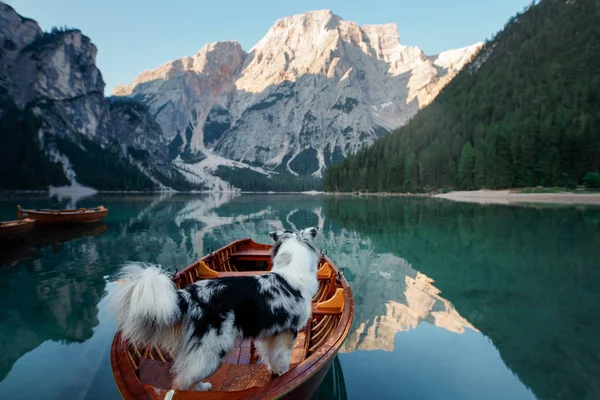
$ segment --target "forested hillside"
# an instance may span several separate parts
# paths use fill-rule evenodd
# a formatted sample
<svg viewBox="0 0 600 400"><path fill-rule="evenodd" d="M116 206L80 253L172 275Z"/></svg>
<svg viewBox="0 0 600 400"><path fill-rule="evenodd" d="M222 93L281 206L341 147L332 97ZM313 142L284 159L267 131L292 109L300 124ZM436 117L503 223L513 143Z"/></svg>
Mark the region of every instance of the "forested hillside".
<svg viewBox="0 0 600 400"><path fill-rule="evenodd" d="M329 169L325 175L324 188L328 191L427 191L445 188L468 189L522 187L542 185L571 187L581 183L587 172L600 170L600 2L596 0L544 0L512 18L505 26L442 92L430 106L420 111L410 123Z"/></svg>

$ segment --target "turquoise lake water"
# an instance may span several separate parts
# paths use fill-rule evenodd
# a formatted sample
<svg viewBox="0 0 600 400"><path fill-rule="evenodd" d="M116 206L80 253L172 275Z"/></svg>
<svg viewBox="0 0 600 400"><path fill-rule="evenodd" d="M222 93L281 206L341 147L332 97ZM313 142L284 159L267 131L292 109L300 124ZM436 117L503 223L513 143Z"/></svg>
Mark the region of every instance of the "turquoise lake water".
<svg viewBox="0 0 600 400"><path fill-rule="evenodd" d="M217 248L239 238L250 237L258 242L269 243L268 231L317 225L322 229L316 243L344 270L355 295L356 311L352 329L315 399L600 399L600 208L567 206L485 206L422 198L386 198L213 194L169 197L99 195L78 201L77 206L105 205L110 210L104 224L82 229L32 233L26 241L0 245L0 399L119 399L110 368L109 351L115 327L102 295L112 288L111 275L128 259L183 268L206 252L207 248ZM59 208L67 203L39 196L4 196L0 198L0 220L14 219L16 206Z"/></svg>

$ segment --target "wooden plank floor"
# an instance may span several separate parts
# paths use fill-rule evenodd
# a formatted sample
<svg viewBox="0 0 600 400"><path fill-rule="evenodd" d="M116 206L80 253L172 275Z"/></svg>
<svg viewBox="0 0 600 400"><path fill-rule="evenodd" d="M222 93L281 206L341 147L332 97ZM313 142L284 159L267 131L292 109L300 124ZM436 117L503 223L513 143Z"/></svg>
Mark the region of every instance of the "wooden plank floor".
<svg viewBox="0 0 600 400"><path fill-rule="evenodd" d="M212 375L206 380L213 385L213 391L233 391L242 390L257 386L263 386L271 381L271 374L265 365L259 363L258 355L251 341L238 339L235 343L233 349L227 354L225 363ZM144 384L150 384L159 388L168 389L172 380L170 372L171 364L164 362L143 358L139 371L140 381ZM294 367L305 359L308 347L307 334L306 329L299 333L291 356L290 368Z"/></svg>

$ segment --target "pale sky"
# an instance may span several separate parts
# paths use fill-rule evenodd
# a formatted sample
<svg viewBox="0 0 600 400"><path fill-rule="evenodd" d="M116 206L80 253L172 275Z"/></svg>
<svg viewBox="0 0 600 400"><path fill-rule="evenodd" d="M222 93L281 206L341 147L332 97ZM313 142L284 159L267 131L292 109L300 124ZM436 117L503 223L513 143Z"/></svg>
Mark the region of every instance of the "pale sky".
<svg viewBox="0 0 600 400"><path fill-rule="evenodd" d="M350 0L304 0L300 1L272 0L239 1L227 0L208 1L196 0L7 0L19 14L37 21L44 30L63 25L80 29L98 48L97 62L106 83L106 95L110 94L113 87L121 83L129 83L143 70L151 69L171 60L193 55L206 43L222 40L237 40L247 52L263 36L278 18L318 9L329 9L342 18L361 24L397 23L402 44L419 47L429 55L483 41L502 29L508 19L529 4L531 0L378 0L360 1Z"/></svg>

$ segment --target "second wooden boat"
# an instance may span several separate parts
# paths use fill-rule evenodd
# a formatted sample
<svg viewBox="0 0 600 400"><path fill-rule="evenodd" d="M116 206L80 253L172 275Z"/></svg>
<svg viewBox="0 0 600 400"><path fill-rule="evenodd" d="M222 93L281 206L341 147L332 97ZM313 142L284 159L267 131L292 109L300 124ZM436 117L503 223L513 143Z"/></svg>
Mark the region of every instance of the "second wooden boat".
<svg viewBox="0 0 600 400"><path fill-rule="evenodd" d="M18 236L32 229L35 221L32 219L27 218L13 221L0 222L0 237L6 238L11 237Z"/></svg>
<svg viewBox="0 0 600 400"><path fill-rule="evenodd" d="M354 305L352 293L345 279L331 260L322 255L318 269L319 290L313 299L312 315L306 326L298 335L292 355L289 371L281 376L273 378L265 365L259 364L253 341L240 339L226 357L226 361L207 381L212 384L213 390L206 392L171 389L172 377L170 373L172 357L165 349L147 346L139 348L122 339L120 333L116 334L111 349L111 365L117 385L123 398L129 400L137 399L156 400L170 399L174 400L279 399L306 399L311 397L320 385L350 329L354 312ZM268 273L271 268L271 246L258 244L247 238L234 242L206 256L175 275L172 280L181 289L199 280L223 277L258 275Z"/></svg>
<svg viewBox="0 0 600 400"><path fill-rule="evenodd" d="M104 206L99 206L95 208L88 209L84 208L60 210L46 209L22 209L20 205L17 208L17 214L20 219L26 219L27 218L35 220L35 225L52 224L69 224L92 223L100 221L108 214L108 210Z"/></svg>

